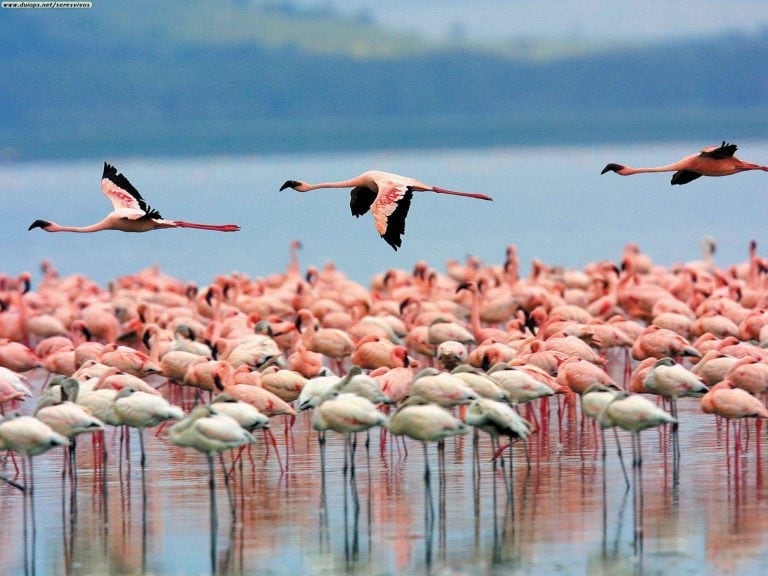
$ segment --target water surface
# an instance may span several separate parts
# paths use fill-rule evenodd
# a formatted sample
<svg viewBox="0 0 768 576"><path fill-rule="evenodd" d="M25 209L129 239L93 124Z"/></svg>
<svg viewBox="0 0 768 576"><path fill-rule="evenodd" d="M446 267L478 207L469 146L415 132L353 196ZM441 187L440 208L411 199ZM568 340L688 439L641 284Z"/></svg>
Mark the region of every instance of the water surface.
<svg viewBox="0 0 768 576"><path fill-rule="evenodd" d="M301 415L291 431L288 467L284 473L261 437L232 479L237 519L231 517L221 471L217 470L217 530L212 563L218 573L317 574L545 574L754 574L768 563L768 515L763 461L766 438L758 450L753 423L744 434L738 461L733 455L733 435L726 451L725 424L700 412L696 398L680 401L682 458L676 474L668 430L643 432L643 538L634 534L633 492L626 489L611 434L608 438L604 486L599 434L589 423L582 425L578 413L563 410L560 421L554 400L547 424L528 443L532 470L528 473L522 444L514 445L512 492L507 493L509 468L493 467L488 437L480 436L479 463L475 462L471 435L447 441L444 476L440 476L435 445L429 447L434 521L427 513L423 450L419 443L407 441L407 454L390 439L381 444L378 430L372 433L368 452L359 436L353 480L343 472L343 438L329 434L325 483L322 478L317 441L307 415ZM51 452L35 460L37 534L24 555L21 495L9 486L0 486L1 573L78 574L104 573L199 574L212 572L208 472L205 456L170 445L165 434L147 433L148 460L143 483L135 432L131 442L131 458L119 465L117 435L107 432L110 454L106 502L88 439L79 441L79 479L75 500L61 478L63 451ZM272 423L284 459L286 443L280 418ZM630 465L630 438L621 432L625 462ZM12 464L4 464L3 473L12 474Z"/></svg>

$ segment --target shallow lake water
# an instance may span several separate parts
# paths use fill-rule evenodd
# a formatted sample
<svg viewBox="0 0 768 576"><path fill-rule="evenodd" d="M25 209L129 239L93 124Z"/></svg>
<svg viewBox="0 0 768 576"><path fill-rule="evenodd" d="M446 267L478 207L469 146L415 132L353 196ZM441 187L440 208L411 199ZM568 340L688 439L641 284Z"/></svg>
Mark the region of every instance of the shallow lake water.
<svg viewBox="0 0 768 576"><path fill-rule="evenodd" d="M341 574L757 574L768 565L768 518L763 457L767 439L758 445L754 422L742 431L740 453L734 457L734 433L728 438L725 423L700 412L697 399L680 399L680 433L681 457L678 471L674 465L669 430L650 430L642 433L642 508L634 509L635 492L626 488L611 432L607 433L607 461L603 467L598 430L581 422L579 409L568 411L562 399L550 401L550 412L544 419L536 406L540 429L528 442L531 471L527 470L524 445L515 443L511 483L508 458L494 466L489 438L481 434L476 461L471 434L446 441L444 471L440 471L436 445L429 445L430 489L425 488L423 446L408 439L404 446L373 431L366 451L364 434L358 435L353 474L344 470L344 438L329 432L323 480L317 439L308 414L300 414L286 439L282 417L271 421L281 458L280 462L260 434L250 453L245 452L231 476L233 516L219 463L216 467L217 528L212 542L208 465L204 455L172 446L165 431L146 430L146 470L141 470L136 431L131 432L129 460L119 459L119 435L110 429L105 436L109 453L106 493L89 438L81 436L78 445L78 478L75 493L62 479L63 449L35 458L35 533L28 527L25 539L22 495L9 485L0 486L0 574L206 574ZM631 443L628 435L619 432L628 473L631 477ZM13 476L13 463L2 464L2 474ZM634 531L636 514L641 514L642 534ZM178 403L179 391L167 390ZM231 467L232 455L225 455L226 467Z"/></svg>

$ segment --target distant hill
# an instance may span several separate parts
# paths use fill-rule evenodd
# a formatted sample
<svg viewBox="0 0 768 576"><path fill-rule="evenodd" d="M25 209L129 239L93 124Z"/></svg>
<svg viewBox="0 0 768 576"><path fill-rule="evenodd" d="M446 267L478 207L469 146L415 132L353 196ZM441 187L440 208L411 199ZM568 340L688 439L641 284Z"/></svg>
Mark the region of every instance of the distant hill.
<svg viewBox="0 0 768 576"><path fill-rule="evenodd" d="M106 154L181 154L435 146L459 146L686 138L738 138L768 136L768 34L600 50L583 46L559 47L545 58L532 46L519 52L439 45L381 32L363 17L341 18L329 11L303 11L286 2L275 3L182 1L109 3L96 0L91 10L3 10L0 19L0 71L5 80L0 91L0 156L11 158L102 156Z"/></svg>

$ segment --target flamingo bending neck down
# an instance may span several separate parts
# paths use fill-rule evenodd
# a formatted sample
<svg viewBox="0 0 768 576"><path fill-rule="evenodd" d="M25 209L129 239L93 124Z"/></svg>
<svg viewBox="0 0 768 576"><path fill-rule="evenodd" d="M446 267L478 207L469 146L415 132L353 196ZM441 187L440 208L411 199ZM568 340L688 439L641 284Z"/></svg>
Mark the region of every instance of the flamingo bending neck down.
<svg viewBox="0 0 768 576"><path fill-rule="evenodd" d="M377 230L385 241L396 250L401 246L402 241L401 237L405 231L405 220L409 210L413 192L430 191L435 193L461 196L492 201L491 197L483 194L465 193L427 185L415 179L381 171L367 171L359 176L346 181L311 184L294 180L287 180L280 189L292 188L300 193L322 188L352 188L350 206L353 216L358 217L371 210Z"/></svg>
<svg viewBox="0 0 768 576"><path fill-rule="evenodd" d="M700 153L688 156L674 163L665 166L642 168L634 168L614 163L607 164L600 174L611 171L624 176L641 173L675 171L670 182L674 185L680 185L688 183L702 176L725 176L751 170L757 170L768 171L768 166L744 162L734 156L738 146L723 141L721 145L704 148Z"/></svg>
<svg viewBox="0 0 768 576"><path fill-rule="evenodd" d="M40 228L47 232L65 232L88 233L106 230L117 230L127 232L145 232L165 228L191 228L227 232L232 232L240 230L239 226L231 224L225 225L215 225L192 223L184 221L163 219L159 212L152 208L148 204L123 174L117 172L116 168L105 162L101 184L102 193L112 202L114 209L102 220L92 225L79 227L75 226L64 226L45 220L37 219L27 229Z"/></svg>

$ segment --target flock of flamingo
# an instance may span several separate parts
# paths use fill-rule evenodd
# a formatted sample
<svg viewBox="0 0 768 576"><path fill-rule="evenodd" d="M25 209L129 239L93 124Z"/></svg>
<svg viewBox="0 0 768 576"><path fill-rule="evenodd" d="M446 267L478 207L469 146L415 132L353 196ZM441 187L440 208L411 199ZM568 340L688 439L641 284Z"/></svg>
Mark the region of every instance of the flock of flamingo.
<svg viewBox="0 0 768 576"><path fill-rule="evenodd" d="M234 449L239 453L256 440L255 431L263 428L281 469L289 465L290 425L298 412L309 411L323 451L327 430L346 435L350 465L354 466L354 435L380 426L383 450L387 433L423 442L426 485L430 477L427 444L478 429L491 437L494 465L515 442L527 448L530 437L545 429L554 399L565 398L563 410L579 411L602 429L624 429L632 434L634 484L642 495L640 432L653 426L670 426L673 452L679 459L677 397L700 397L702 411L731 420L768 417L768 411L758 396L768 391L767 263L752 242L747 261L722 270L713 263L714 243L706 244L704 260L665 267L655 265L634 245L627 245L620 264L601 260L576 271L534 261L530 277L521 277L515 246L509 245L503 264L448 262L444 273L421 261L410 271L391 269L374 276L368 288L352 281L334 267L299 269L296 241L286 272L253 279L242 274L220 275L202 288L151 269L113 280L106 290L82 275L62 277L46 262L42 279L33 290L30 274L0 277L0 442L16 472L1 478L26 495L34 522L32 457L57 447L69 447L69 472L76 486L76 438L94 432L106 468L105 428L136 429L145 466L143 430L173 422L164 433L170 443L204 452L210 465L211 505L215 506L214 456ZM351 180L319 184L288 180L282 187L304 192L320 188L351 188L351 213L357 217L371 210L378 233L395 249L399 248L413 191L428 191L491 200L489 196L451 191L385 172L368 172ZM240 226L199 224L162 218L115 167L105 163L101 188L115 210L94 226L74 227L37 219L30 227L48 231L93 232L110 229L137 232L177 227L236 232ZM627 175L641 172L674 171L672 183L768 168L735 159L736 146L724 143L667 166L637 169L609 163L603 171ZM603 367L610 356L627 359L623 381L615 381ZM283 457L269 426L277 416L287 421ZM42 389L36 391L27 376L37 370L47 374ZM24 456L20 473L14 454ZM742 429L735 427L735 447Z"/></svg>

